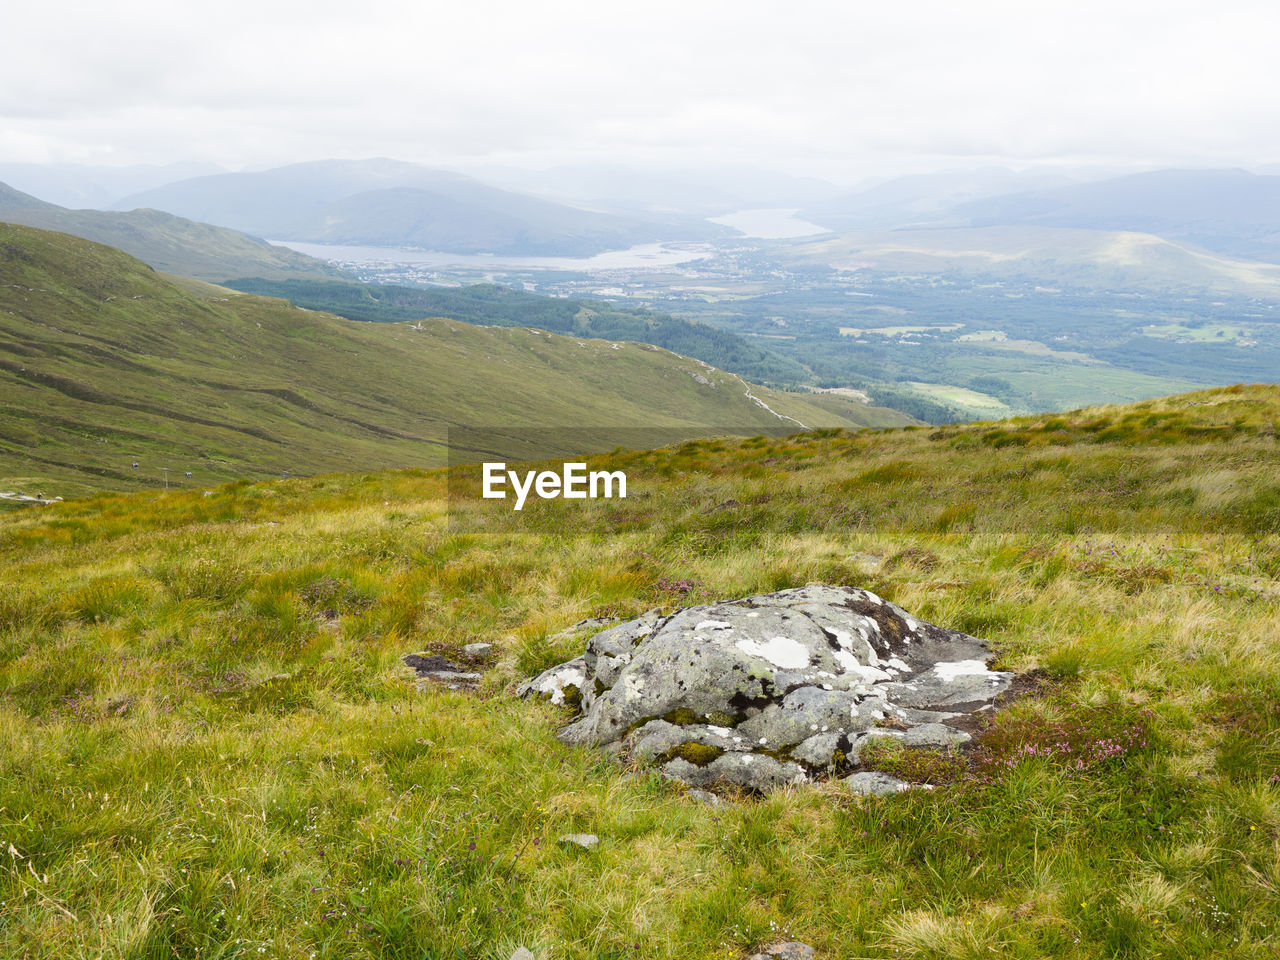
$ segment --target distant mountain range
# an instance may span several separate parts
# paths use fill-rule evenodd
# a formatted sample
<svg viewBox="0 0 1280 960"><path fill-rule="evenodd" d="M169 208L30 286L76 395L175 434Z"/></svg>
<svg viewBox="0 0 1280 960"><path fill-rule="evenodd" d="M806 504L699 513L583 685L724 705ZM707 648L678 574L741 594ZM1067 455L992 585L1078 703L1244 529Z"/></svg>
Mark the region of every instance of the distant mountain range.
<svg viewBox="0 0 1280 960"><path fill-rule="evenodd" d="M1026 225L1143 232L1190 243L1216 252L1278 262L1280 258L1280 176L1219 169L1213 170L1163 170L1092 182L979 199L949 209L942 220L967 226Z"/></svg>
<svg viewBox="0 0 1280 960"><path fill-rule="evenodd" d="M1071 184L1072 178L1060 172L1033 170L1020 172L1000 167L986 167L975 169L904 175L823 199L806 207L799 216L837 232L904 227L931 220L960 203L1017 192Z"/></svg>
<svg viewBox="0 0 1280 960"><path fill-rule="evenodd" d="M734 235L729 229L692 217L659 218L599 212L495 188L463 175L385 159L315 161L258 172L228 173L183 180L123 198L114 208L150 207L209 223L214 223L271 239L322 243L409 246L460 253L585 256L648 242L706 240Z"/></svg>
<svg viewBox="0 0 1280 960"><path fill-rule="evenodd" d="M142 164L113 166L71 163L36 163L0 162L0 180L16 189L55 204L74 209L90 208L104 210L123 197L182 179L224 172L224 168L212 163L188 162L165 164Z"/></svg>
<svg viewBox="0 0 1280 960"><path fill-rule="evenodd" d="M74 211L36 198L0 183L0 221L67 233L119 248L158 270L209 280L222 280L239 277L288 278L340 278L346 273L322 261L232 230L148 209L122 213L87 209Z"/></svg>
<svg viewBox="0 0 1280 960"><path fill-rule="evenodd" d="M476 174L488 182L531 194L621 210L712 217L752 208L799 208L821 203L842 193L837 185L817 178L796 176L742 164L654 172L607 163L581 163L536 170L497 167L483 168Z"/></svg>
<svg viewBox="0 0 1280 960"><path fill-rule="evenodd" d="M791 264L821 264L845 271L869 270L918 274L957 274L1065 286L1076 290L1101 288L1172 295L1182 291L1227 293L1280 299L1280 264L1229 258L1148 233L1029 225L904 229L841 234L802 241L778 253L780 262Z"/></svg>
<svg viewBox="0 0 1280 960"><path fill-rule="evenodd" d="M1227 255L1280 263L1280 176L1225 169L1151 171L1074 183L1068 175L1034 170L1019 173L998 168L903 177L818 204L802 213L807 219L842 233L867 230L1028 226L1145 233Z"/></svg>

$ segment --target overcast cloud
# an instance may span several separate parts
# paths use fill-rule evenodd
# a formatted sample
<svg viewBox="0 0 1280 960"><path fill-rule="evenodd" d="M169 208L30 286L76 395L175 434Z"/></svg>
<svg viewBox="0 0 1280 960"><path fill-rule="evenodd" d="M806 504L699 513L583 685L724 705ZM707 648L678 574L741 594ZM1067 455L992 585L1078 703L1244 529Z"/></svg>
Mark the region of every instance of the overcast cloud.
<svg viewBox="0 0 1280 960"><path fill-rule="evenodd" d="M1280 6L1270 2L911 0L897 3L685 0L636 3L565 0L452 3L223 0L215 7L148 1L75 3L8 5L0 70L0 161L123 163L207 160L238 168L329 157L384 156L454 167L480 162L535 166L596 159L653 166L740 160L847 181L870 175L992 162L1251 166L1280 161L1280 61L1272 47L1280 31Z"/></svg>

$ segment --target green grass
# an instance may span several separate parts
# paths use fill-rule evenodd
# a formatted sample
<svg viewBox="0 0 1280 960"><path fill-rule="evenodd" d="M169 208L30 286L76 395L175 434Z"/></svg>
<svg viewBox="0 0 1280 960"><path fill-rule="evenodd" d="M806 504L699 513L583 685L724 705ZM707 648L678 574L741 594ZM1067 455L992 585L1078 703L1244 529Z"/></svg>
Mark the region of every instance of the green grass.
<svg viewBox="0 0 1280 960"><path fill-rule="evenodd" d="M1174 322L1148 325L1142 328L1142 334L1154 338L1203 343L1235 343L1239 341L1251 339L1253 335L1249 328L1235 324L1209 323L1190 325Z"/></svg>
<svg viewBox="0 0 1280 960"><path fill-rule="evenodd" d="M1280 496L1280 387L1222 389L1136 405L951 428L692 441L662 452L619 452L592 462L627 469L634 492L627 501L541 504L518 515L446 497L441 472L363 473L222 486L212 491L105 495L0 515L0 957L506 958L523 942L541 957L735 958L783 936L806 940L825 957L1248 957L1274 954L1280 901ZM651 776L554 740L564 713L510 695L521 676L582 648L545 639L578 619L788 587L815 580L869 587L931 621L987 636L1005 669L1043 672L1041 691L1003 713L965 769L936 754L879 760L936 788L883 799L855 799L833 783L707 808ZM498 661L476 696L417 686L398 658L408 652L452 653L475 639L497 643ZM601 847L590 854L555 843L565 832L595 832Z"/></svg>
<svg viewBox="0 0 1280 960"><path fill-rule="evenodd" d="M414 321L425 316L449 318L484 325L531 327L575 337L651 343L679 354L692 357L758 382L793 385L807 378L805 367L724 330L655 311L588 300L549 297L487 283L451 288L428 288L298 279L270 281L257 278L231 281L227 285L246 293L284 298L295 304L357 320L380 322Z"/></svg>
<svg viewBox="0 0 1280 960"><path fill-rule="evenodd" d="M1009 414L1060 410L1080 405L1082 398L1090 398L1089 403L1126 403L1169 394L1203 388L1204 384L1173 377L1158 377L1108 364L1060 362L1054 358L989 349L992 344L966 344L947 357L936 369L937 383L930 385L933 390L952 390L948 384L964 385L977 376L995 377L1008 382L1015 396L1010 397L1012 408L1008 413L968 402L958 396L948 402L956 403L965 415L978 418Z"/></svg>
<svg viewBox="0 0 1280 960"><path fill-rule="evenodd" d="M530 427L577 427L585 432L620 426L664 427L688 436L736 429L785 430L790 425L750 400L740 378L647 344L610 342L440 320L373 325L303 310L284 301L245 295L196 281L166 278L121 252L66 235L0 224L0 490L69 497L97 490L163 486L167 467L171 484L199 487L238 478L443 464L446 428L467 424L507 431L512 451L522 450L521 432ZM894 412L850 405L840 411L755 386L751 391L779 412L813 426L901 424L909 418Z"/></svg>

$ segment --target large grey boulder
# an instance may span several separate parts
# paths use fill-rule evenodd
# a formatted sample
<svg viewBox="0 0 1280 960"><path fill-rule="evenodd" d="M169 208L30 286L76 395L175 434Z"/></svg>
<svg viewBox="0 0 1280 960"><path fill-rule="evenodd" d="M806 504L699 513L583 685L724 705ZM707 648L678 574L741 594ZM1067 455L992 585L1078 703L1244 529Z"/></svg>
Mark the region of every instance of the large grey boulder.
<svg viewBox="0 0 1280 960"><path fill-rule="evenodd" d="M805 781L835 765L856 765L859 747L875 737L893 736L909 747L952 748L968 738L953 723L984 707L1012 684L1012 674L987 669L991 652L980 639L919 621L899 607L861 589L812 585L723 603L685 608L665 617L655 612L600 630L596 623L579 625L589 638L583 655L547 671L522 686L518 692L580 707L580 716L558 734L565 743L596 746L657 763L664 775L697 787L725 781L759 791Z"/></svg>

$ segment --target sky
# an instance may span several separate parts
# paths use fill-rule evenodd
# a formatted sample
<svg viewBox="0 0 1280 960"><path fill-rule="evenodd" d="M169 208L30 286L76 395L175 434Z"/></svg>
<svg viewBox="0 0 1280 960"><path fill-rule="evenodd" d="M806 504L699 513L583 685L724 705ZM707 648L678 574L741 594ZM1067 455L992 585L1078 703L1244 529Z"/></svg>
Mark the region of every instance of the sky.
<svg viewBox="0 0 1280 960"><path fill-rule="evenodd" d="M743 162L843 182L904 172L982 165L1247 166L1280 163L1280 4L1247 0L1069 0L922 0L829 2L525 0L306 2L220 0L215 6L136 0L8 4L0 69L0 162L119 164L209 161L234 169L333 157L385 156L457 169L493 163L532 168L596 161L656 169Z"/></svg>

